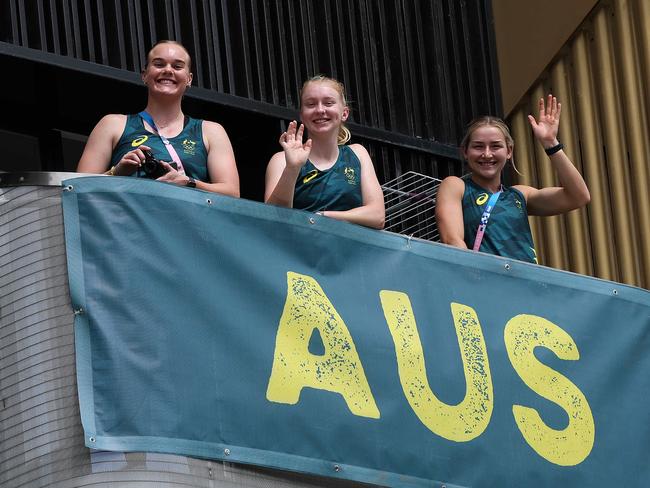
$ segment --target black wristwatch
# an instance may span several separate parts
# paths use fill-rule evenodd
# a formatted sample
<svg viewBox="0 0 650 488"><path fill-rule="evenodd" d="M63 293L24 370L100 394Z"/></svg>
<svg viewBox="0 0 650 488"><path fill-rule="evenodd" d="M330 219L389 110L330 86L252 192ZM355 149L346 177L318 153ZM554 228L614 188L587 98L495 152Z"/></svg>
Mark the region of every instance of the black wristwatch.
<svg viewBox="0 0 650 488"><path fill-rule="evenodd" d="M194 178L190 177L188 177L188 181L186 182L186 186L192 188L196 188L196 182Z"/></svg>

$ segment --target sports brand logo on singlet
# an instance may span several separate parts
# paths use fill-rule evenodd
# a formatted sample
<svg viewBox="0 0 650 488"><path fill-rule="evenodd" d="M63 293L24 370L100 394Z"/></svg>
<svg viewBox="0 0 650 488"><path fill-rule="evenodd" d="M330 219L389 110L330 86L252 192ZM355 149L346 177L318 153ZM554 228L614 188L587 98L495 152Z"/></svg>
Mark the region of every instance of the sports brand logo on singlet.
<svg viewBox="0 0 650 488"><path fill-rule="evenodd" d="M305 184L312 180L313 179L318 175L318 171L319 170L315 169L307 173L303 178L303 184Z"/></svg>
<svg viewBox="0 0 650 488"><path fill-rule="evenodd" d="M196 141L188 140L190 139L184 139L182 143L183 150L184 154L193 155L195 155L196 149Z"/></svg>
<svg viewBox="0 0 650 488"><path fill-rule="evenodd" d="M357 185L357 179L356 174L354 169L350 167L345 167L344 170L344 174L346 178L347 183L353 185Z"/></svg>
<svg viewBox="0 0 650 488"><path fill-rule="evenodd" d="M478 195L475 201L476 204L480 206L486 203L489 198L489 195L486 193L482 193Z"/></svg>
<svg viewBox="0 0 650 488"><path fill-rule="evenodd" d="M131 143L132 147L137 147L143 144L148 140L148 136L146 135L142 135L133 140L132 141Z"/></svg>

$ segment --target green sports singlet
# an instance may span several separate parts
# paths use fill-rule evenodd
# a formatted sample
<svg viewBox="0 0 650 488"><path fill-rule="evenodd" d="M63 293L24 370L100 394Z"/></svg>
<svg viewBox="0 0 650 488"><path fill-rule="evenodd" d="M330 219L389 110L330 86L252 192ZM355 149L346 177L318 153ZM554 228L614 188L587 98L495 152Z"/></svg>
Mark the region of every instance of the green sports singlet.
<svg viewBox="0 0 650 488"><path fill-rule="evenodd" d="M479 251L533 263L537 263L535 250L529 223L525 198L519 190L511 187L504 188L494 208L491 213ZM482 215L491 193L474 183L470 178L465 181L465 188L462 201L464 225L464 240L469 249L473 248L475 238Z"/></svg>
<svg viewBox="0 0 650 488"><path fill-rule="evenodd" d="M207 167L207 151L203 142L202 125L202 120L188 117L181 133L175 137L169 139L180 158L187 175L201 181L209 182ZM138 114L127 115L127 123L118 143L113 150L111 165L116 165L125 154L143 144L150 147L155 158L168 162L173 160L159 136L145 129L143 121Z"/></svg>
<svg viewBox="0 0 650 488"><path fill-rule="evenodd" d="M301 169L295 186L293 204L293 208L301 209L313 212L327 210L343 211L362 206L361 179L361 167L359 159L349 146L341 145L339 149L339 156L332 167L324 171L319 170L308 160Z"/></svg>

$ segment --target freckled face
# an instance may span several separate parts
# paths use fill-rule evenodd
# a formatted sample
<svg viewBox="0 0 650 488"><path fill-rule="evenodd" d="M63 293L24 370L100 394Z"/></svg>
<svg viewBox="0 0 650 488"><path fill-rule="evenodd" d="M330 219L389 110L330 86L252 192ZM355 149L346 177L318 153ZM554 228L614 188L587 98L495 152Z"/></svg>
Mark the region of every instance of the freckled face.
<svg viewBox="0 0 650 488"><path fill-rule="evenodd" d="M190 59L186 51L181 47L175 44L168 43L164 43L155 47L150 51L147 66L143 72L142 79L151 91L161 94L176 95L182 95L191 83L192 79L192 74L189 70Z"/></svg>
<svg viewBox="0 0 650 488"><path fill-rule="evenodd" d="M325 82L310 82L303 89L301 100L301 120L308 130L310 134L325 133L336 130L337 132L341 124L347 120L349 113L349 108L343 104L343 100L341 95L331 83Z"/></svg>
<svg viewBox="0 0 650 488"><path fill-rule="evenodd" d="M499 177L507 161L512 155L512 148L508 147L504 134L499 128L491 126L483 126L476 129L472 134L469 142L464 152L465 159L473 173L485 179L491 179Z"/></svg>

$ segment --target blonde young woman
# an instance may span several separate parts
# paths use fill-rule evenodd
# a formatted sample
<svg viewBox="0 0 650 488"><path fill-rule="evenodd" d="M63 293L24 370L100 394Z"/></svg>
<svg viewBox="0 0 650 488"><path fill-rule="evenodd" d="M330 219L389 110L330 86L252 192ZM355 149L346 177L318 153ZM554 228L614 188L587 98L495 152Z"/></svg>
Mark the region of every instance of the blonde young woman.
<svg viewBox="0 0 650 488"><path fill-rule="evenodd" d="M557 175L560 186L540 189L524 185L502 187L502 172L507 162L512 158L514 142L507 126L502 120L494 117L482 117L472 122L461 144L461 150L471 172L470 178L464 180L454 176L446 177L441 184L437 196L436 215L442 243L535 263L537 259L527 215L548 216L562 214L586 205L590 200L590 193L584 180L564 151L557 138L561 109L561 105L550 93L546 101L542 98L539 102L539 116L537 120L532 116L528 117L535 137L544 148Z"/></svg>
<svg viewBox="0 0 650 488"><path fill-rule="evenodd" d="M162 169L158 180L182 186L192 187L238 197L239 193L239 179L231 143L223 127L215 122L187 117L183 112L181 106L182 97L192 81L191 60L188 52L179 42L164 40L154 45L148 54L146 67L142 70L142 79L148 90L148 100L144 111L133 115L111 114L102 117L91 133L77 167L78 172L124 176L141 175L147 151L151 151L153 157L161 161Z"/></svg>
<svg viewBox="0 0 650 488"><path fill-rule="evenodd" d="M305 81L300 94L300 115L302 123L298 126L296 120L290 123L287 131L282 134L279 141L284 151L275 154L268 163L265 181L265 203L317 212L328 217L379 229L384 227L385 212L383 194L370 157L366 149L360 144L346 145L351 136L344 124L348 117L350 110L347 104L343 85L336 80L321 75ZM303 134L306 127L310 139L303 143Z"/></svg>

